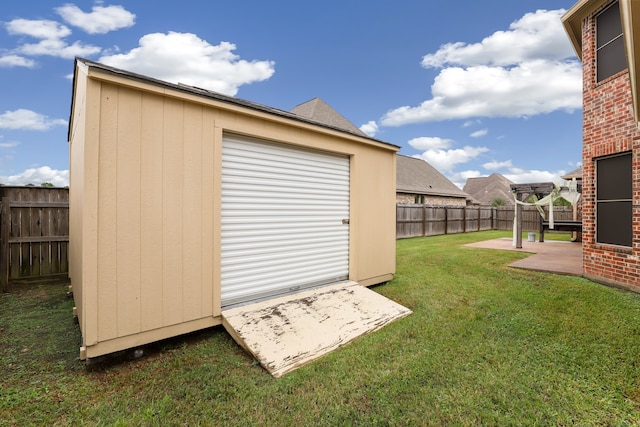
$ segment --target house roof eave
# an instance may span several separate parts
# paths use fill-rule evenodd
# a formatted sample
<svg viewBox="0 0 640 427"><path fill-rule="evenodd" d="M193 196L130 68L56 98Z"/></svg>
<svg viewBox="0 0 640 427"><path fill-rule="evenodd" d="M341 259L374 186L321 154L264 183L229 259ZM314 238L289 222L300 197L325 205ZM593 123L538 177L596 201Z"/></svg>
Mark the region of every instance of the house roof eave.
<svg viewBox="0 0 640 427"><path fill-rule="evenodd" d="M465 193L452 193L433 191L426 191L422 189L412 188L402 188L398 187L396 190L397 193L414 194L429 196L435 196L457 198L463 198L465 199L471 196Z"/></svg>
<svg viewBox="0 0 640 427"><path fill-rule="evenodd" d="M640 39L640 1L634 0L620 0L619 2L628 67L633 105L633 115L636 122L640 122L640 89L638 85L638 73L640 69L640 43L635 42Z"/></svg>
<svg viewBox="0 0 640 427"><path fill-rule="evenodd" d="M640 89L637 75L640 70L640 43L636 43L636 40L640 40L640 0L619 0L620 10L630 81L633 103L633 109L632 113L636 122L640 124ZM562 22L566 32L580 60L582 60L582 23L585 18L593 13L600 7L606 4L609 0L580 0L562 16Z"/></svg>
<svg viewBox="0 0 640 427"><path fill-rule="evenodd" d="M598 8L606 3L609 0L580 0L569 9L561 18L564 27L578 57L582 61L582 23L584 19L591 14Z"/></svg>

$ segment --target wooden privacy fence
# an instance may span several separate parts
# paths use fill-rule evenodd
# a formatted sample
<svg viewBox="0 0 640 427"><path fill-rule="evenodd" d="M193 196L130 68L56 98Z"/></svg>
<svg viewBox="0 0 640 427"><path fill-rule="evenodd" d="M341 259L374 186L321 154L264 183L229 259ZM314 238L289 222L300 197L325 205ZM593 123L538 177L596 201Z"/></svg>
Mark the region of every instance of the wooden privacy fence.
<svg viewBox="0 0 640 427"><path fill-rule="evenodd" d="M0 290L6 291L10 282L20 280L47 280L66 279L68 275L69 213L68 188L33 187L8 187L0 186Z"/></svg>
<svg viewBox="0 0 640 427"><path fill-rule="evenodd" d="M396 205L396 235L398 239L414 237L461 233L488 230L513 230L514 206L497 207L479 206L451 207L420 205ZM522 231L538 232L540 224L540 213L535 207L523 206ZM554 218L571 220L573 215L571 207L554 206Z"/></svg>
<svg viewBox="0 0 640 427"><path fill-rule="evenodd" d="M45 280L68 279L69 214L68 188L28 187L10 187L0 186L0 292L8 289L9 282L21 280ZM452 207L417 205L396 205L396 235L398 239L413 237L461 233L488 230L512 230L513 226L514 210L513 206L497 207L480 206ZM523 210L522 229L526 231L539 232L540 218L537 208L524 206ZM554 218L558 220L572 220L572 207L554 207Z"/></svg>

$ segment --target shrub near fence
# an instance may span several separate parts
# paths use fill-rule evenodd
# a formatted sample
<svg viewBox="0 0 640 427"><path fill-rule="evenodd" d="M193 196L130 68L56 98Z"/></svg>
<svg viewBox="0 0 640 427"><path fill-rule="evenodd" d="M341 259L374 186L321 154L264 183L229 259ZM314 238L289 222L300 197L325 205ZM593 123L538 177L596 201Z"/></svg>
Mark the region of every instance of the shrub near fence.
<svg viewBox="0 0 640 427"><path fill-rule="evenodd" d="M398 239L414 237L461 233L488 230L513 230L514 206L493 207L483 206L449 207L421 205L396 205L396 235ZM522 230L538 232L540 224L540 213L535 207L523 206ZM572 207L556 206L554 210L554 219L572 219Z"/></svg>
<svg viewBox="0 0 640 427"><path fill-rule="evenodd" d="M59 279L66 280L68 275L69 210L68 205L68 188L32 187L10 187L0 186L0 291L8 290L8 282L20 280L52 280Z"/></svg>

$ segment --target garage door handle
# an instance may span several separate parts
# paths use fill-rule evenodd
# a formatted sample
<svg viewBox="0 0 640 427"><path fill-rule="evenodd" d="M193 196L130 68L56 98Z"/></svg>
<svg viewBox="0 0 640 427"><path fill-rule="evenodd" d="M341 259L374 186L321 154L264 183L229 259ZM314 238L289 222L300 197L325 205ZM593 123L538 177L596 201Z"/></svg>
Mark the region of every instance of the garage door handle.
<svg viewBox="0 0 640 427"><path fill-rule="evenodd" d="M343 219L342 222L343 225L347 225L350 224L350 220L348 219Z"/></svg>

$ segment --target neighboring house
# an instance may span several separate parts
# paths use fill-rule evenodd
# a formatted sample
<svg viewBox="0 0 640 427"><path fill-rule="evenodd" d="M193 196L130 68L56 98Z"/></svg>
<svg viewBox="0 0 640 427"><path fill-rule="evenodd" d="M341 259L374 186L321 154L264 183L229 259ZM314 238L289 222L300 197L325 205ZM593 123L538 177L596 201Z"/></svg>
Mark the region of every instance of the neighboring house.
<svg viewBox="0 0 640 427"><path fill-rule="evenodd" d="M585 278L640 292L640 132L638 126L640 119L639 95L640 49L640 2L633 0L580 0L562 18L564 26L583 65L583 150L582 180L583 266Z"/></svg>
<svg viewBox="0 0 640 427"><path fill-rule="evenodd" d="M341 131L346 131L360 136L367 137L368 136L320 98L315 98L293 108L290 112L297 115L314 121L326 127L332 127Z"/></svg>
<svg viewBox="0 0 640 427"><path fill-rule="evenodd" d="M561 176L562 179L567 181L571 181L572 179L576 179L577 182L580 183L582 182L582 166L580 166L580 167L570 172L565 175Z"/></svg>
<svg viewBox="0 0 640 427"><path fill-rule="evenodd" d="M437 206L466 206L469 195L463 191L424 160L401 155L397 155L396 190L396 202L400 204L425 204Z"/></svg>
<svg viewBox="0 0 640 427"><path fill-rule="evenodd" d="M514 205L514 198L510 188L512 181L498 173L494 173L486 177L468 178L462 190L467 193L480 205L490 206L495 203L497 204L496 200L503 200L508 205Z"/></svg>
<svg viewBox="0 0 640 427"><path fill-rule="evenodd" d="M395 272L395 171L397 146L373 139L350 127L324 103L316 99L297 107L297 114L184 85L173 84L79 58L75 63L69 135L70 151L70 218L69 275L82 338L81 359L91 358L224 323L225 308L317 286L349 280L368 286L391 280Z"/></svg>

